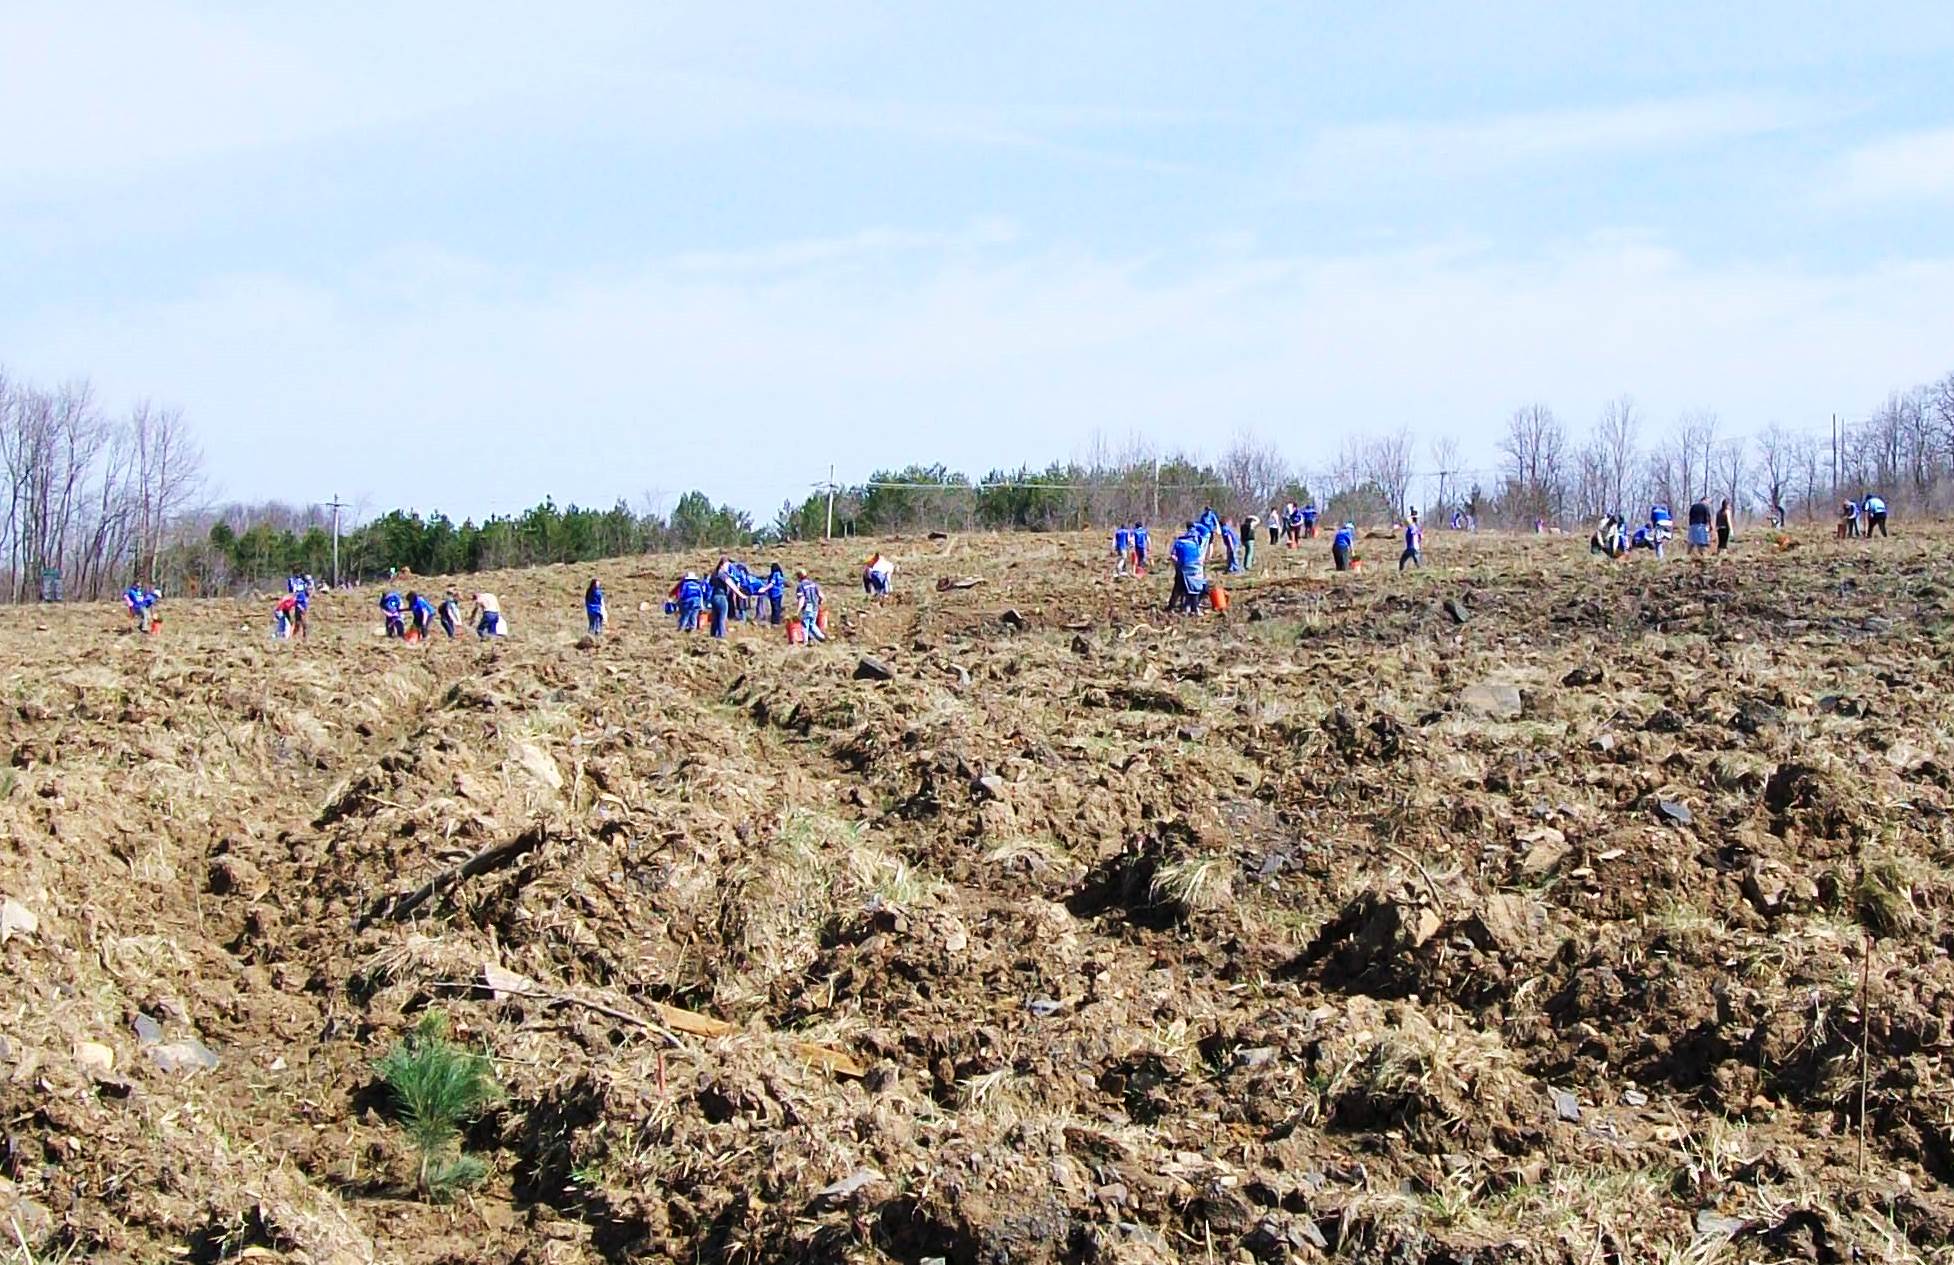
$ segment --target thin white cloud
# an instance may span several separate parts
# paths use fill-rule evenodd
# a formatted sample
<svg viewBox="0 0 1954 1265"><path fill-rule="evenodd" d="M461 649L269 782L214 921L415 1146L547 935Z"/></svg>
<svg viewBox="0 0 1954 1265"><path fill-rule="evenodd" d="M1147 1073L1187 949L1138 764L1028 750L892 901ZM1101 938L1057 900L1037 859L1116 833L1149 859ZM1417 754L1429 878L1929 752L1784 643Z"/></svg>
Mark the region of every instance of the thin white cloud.
<svg viewBox="0 0 1954 1265"><path fill-rule="evenodd" d="M1304 171L1308 180L1335 182L1446 178L1493 175L1518 166L1577 158L1677 152L1808 126L1828 116L1826 107L1789 100L1740 96L1704 96L1601 107L1523 112L1460 120L1378 122L1327 128L1318 133L1304 157Z"/></svg>
<svg viewBox="0 0 1954 1265"><path fill-rule="evenodd" d="M1704 265L1655 241L1603 236L1517 259L1457 246L1331 258L1230 252L1184 266L1073 251L910 249L904 268L863 270L851 254L792 246L708 268L678 257L636 269L532 282L438 255L420 265L396 251L332 288L275 276L233 276L166 304L81 304L0 315L0 339L15 373L45 381L88 370L111 400L147 395L187 406L229 494L298 497L363 488L380 504L515 509L550 494L587 503L696 484L718 498L766 511L835 464L847 475L916 458L976 470L1061 457L1094 433L1147 433L1163 444L1212 449L1245 426L1270 436L1302 463L1327 459L1343 434L1407 424L1422 435L1452 433L1484 455L1514 402L1544 398L1578 426L1609 396L1631 390L1659 421L1685 408L1712 406L1738 431L1778 417L1794 424L1865 407L1893 388L1947 373L1954 340L1954 258L1837 271ZM304 486L261 440L267 429L333 439L310 450Z"/></svg>
<svg viewBox="0 0 1954 1265"><path fill-rule="evenodd" d="M1954 126L1886 136L1866 144L1845 155L1820 192L1820 200L1830 204L1911 203L1941 204L1954 199Z"/></svg>

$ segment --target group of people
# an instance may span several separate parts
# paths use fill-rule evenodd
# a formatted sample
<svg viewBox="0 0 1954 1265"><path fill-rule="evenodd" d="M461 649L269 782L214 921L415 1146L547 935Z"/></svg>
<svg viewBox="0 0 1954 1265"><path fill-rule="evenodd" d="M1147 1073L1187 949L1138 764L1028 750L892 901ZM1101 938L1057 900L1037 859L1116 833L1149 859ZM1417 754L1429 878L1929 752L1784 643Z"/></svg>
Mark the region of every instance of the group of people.
<svg viewBox="0 0 1954 1265"><path fill-rule="evenodd" d="M725 638L730 623L738 621L781 625L784 620L787 579L781 564L774 562L764 577L745 564L724 555L705 579L687 570L670 591L664 610L677 618L677 628L684 632L697 632L703 615L713 638ZM796 642L825 642L827 626L824 598L820 585L803 569L796 572L794 584L794 613L789 637ZM873 599L889 595L895 562L878 553L863 568L864 591Z"/></svg>
<svg viewBox="0 0 1954 1265"><path fill-rule="evenodd" d="M156 608L163 598L159 588L145 585L139 581L130 585L123 594L126 608L138 633L149 634L155 632L160 625L160 618L156 613Z"/></svg>
<svg viewBox="0 0 1954 1265"><path fill-rule="evenodd" d="M1260 520L1253 515L1244 519L1241 529L1210 507L1184 527L1169 551L1173 572L1167 609L1171 613L1198 613L1204 604L1225 610L1226 596L1208 576L1209 562L1218 560L1228 575L1251 569ZM1269 544L1286 543L1291 547L1316 536L1318 515L1315 507L1291 504L1270 511ZM1115 527L1113 538L1114 575L1146 575L1148 548L1144 523ZM1399 570L1423 566L1424 529L1416 508L1409 509L1402 527L1403 548L1399 558ZM1355 553L1357 535L1355 523L1346 521L1333 533L1330 558L1335 571L1353 571L1361 564Z"/></svg>
<svg viewBox="0 0 1954 1265"><path fill-rule="evenodd" d="M457 591L449 590L438 605L417 591L409 590L404 597L397 590L388 589L377 602L383 616L385 637L411 642L424 642L431 639L433 627L437 620L448 639L454 639L461 625L460 600ZM480 640L507 635L508 627L500 609L499 599L493 593L479 592L473 595L474 604L468 622ZM590 585L596 594L598 613L592 617L593 632L602 630L602 591L593 578Z"/></svg>
<svg viewBox="0 0 1954 1265"><path fill-rule="evenodd" d="M1888 536L1887 524L1888 512L1887 504L1883 498L1867 491L1858 501L1843 502L1837 533L1839 539L1866 537L1870 538L1876 530L1883 539Z"/></svg>

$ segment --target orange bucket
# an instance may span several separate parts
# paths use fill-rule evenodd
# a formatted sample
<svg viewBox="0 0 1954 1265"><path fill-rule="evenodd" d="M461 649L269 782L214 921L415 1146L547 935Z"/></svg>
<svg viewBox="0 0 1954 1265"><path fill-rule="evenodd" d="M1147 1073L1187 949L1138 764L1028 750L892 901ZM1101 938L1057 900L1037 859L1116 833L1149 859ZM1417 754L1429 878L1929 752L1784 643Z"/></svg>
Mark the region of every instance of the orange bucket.
<svg viewBox="0 0 1954 1265"><path fill-rule="evenodd" d="M1211 609L1219 613L1225 613L1229 606L1229 599L1225 590L1218 584L1210 584L1208 591L1208 599Z"/></svg>
<svg viewBox="0 0 1954 1265"><path fill-rule="evenodd" d="M797 619L787 624L787 637L789 645L796 645L803 644L806 640L805 628L802 622Z"/></svg>

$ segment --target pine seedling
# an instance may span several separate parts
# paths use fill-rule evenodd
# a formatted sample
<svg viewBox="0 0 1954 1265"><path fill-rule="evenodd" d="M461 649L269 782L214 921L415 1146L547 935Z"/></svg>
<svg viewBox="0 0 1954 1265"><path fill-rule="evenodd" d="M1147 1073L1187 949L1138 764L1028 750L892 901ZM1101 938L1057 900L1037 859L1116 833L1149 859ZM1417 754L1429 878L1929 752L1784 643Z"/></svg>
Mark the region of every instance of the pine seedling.
<svg viewBox="0 0 1954 1265"><path fill-rule="evenodd" d="M458 1045L449 1038L447 1017L432 1009L423 1015L414 1029L377 1064L377 1073L393 1094L403 1127L418 1156L418 1183L426 1198L443 1202L461 1190L477 1185L488 1173L484 1161L461 1150L460 1129L500 1095L489 1058Z"/></svg>

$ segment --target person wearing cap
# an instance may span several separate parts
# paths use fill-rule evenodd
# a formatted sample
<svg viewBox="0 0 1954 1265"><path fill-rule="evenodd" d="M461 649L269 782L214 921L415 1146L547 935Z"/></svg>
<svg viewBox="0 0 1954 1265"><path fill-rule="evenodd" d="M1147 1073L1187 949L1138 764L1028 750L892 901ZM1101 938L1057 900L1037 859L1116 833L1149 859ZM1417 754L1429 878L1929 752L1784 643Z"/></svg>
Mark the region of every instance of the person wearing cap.
<svg viewBox="0 0 1954 1265"><path fill-rule="evenodd" d="M707 585L692 571L687 571L669 593L677 619L677 630L683 632L696 632L708 597Z"/></svg>

